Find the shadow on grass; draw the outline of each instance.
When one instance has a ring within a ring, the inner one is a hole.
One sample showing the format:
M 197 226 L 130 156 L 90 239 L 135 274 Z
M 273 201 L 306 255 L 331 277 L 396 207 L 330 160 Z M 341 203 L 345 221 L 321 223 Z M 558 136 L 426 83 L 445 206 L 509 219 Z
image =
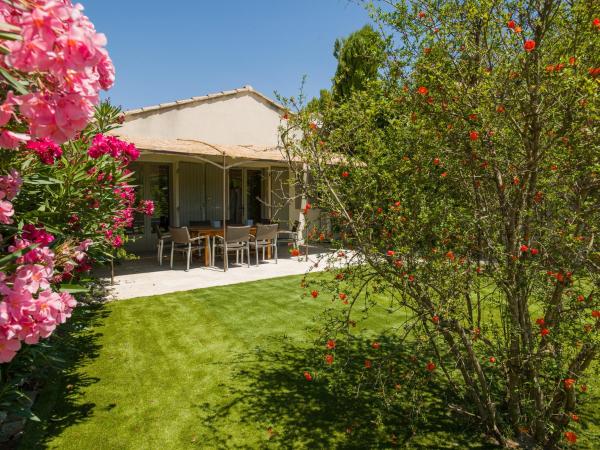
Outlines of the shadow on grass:
M 85 388 L 99 381 L 98 378 L 87 376 L 79 371 L 85 362 L 98 357 L 101 346 L 98 341 L 102 334 L 94 331 L 109 314 L 102 303 L 81 304 L 74 310 L 72 318 L 58 330 L 52 337 L 51 357 L 57 361 L 47 371 L 43 380 L 39 380 L 41 389 L 34 405 L 33 412 L 40 418 L 39 422 L 29 421 L 17 448 L 24 449 L 32 449 L 43 448 L 52 437 L 60 434 L 63 429 L 85 420 L 91 416 L 96 405 L 90 402 L 80 403 L 82 392 Z
M 324 356 L 308 348 L 296 345 L 288 339 L 280 339 L 273 351 L 257 348 L 253 354 L 240 355 L 233 382 L 223 386 L 228 400 L 218 408 L 207 404 L 200 406 L 204 411 L 203 435 L 207 443 L 227 442 L 232 436 L 223 425 L 229 417 L 239 415 L 238 423 L 246 427 L 263 427 L 266 444 L 273 447 L 294 448 L 389 448 L 441 449 L 497 448 L 485 442 L 475 423 L 449 413 L 448 404 L 456 401 L 445 387 L 440 376 L 433 376 L 422 369 L 426 363 L 413 355 L 410 348 L 387 341 L 375 352 L 367 341 L 358 341 L 352 348 L 337 352 L 334 366 L 313 367 Z M 313 377 L 312 381 L 306 381 L 304 374 L 307 370 Z M 365 367 L 366 356 L 373 362 L 370 368 Z

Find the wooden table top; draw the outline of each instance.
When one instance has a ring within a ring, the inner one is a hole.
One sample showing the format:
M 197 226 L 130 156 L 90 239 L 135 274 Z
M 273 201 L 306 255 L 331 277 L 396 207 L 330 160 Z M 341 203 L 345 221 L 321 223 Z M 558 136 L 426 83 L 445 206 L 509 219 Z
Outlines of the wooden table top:
M 219 228 L 207 227 L 195 226 L 197 227 L 188 227 L 189 231 L 196 235 L 223 236 L 223 227 Z M 256 226 L 250 226 L 250 234 L 256 234 Z

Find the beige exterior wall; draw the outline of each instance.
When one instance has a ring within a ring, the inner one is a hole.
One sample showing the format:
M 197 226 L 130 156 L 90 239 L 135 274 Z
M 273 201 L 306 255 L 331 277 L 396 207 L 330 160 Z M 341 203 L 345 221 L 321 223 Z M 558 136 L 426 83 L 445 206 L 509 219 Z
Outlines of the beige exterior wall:
M 282 112 L 257 94 L 249 91 L 234 94 L 166 108 L 146 111 L 127 115 L 123 127 L 119 129 L 119 134 L 135 137 L 149 137 L 167 139 L 195 139 L 214 144 L 233 145 L 253 145 L 274 147 L 278 145 L 278 130 Z

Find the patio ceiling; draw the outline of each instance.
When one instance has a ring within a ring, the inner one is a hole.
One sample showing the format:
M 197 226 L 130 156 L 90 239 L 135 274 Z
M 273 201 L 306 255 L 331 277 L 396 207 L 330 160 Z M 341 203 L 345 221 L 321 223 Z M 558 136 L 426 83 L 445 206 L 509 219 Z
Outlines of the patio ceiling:
M 285 162 L 287 161 L 286 155 L 278 148 L 269 147 L 262 147 L 250 145 L 224 145 L 207 143 L 199 140 L 187 139 L 174 139 L 176 140 L 126 136 L 116 134 L 120 139 L 133 144 L 140 150 L 154 153 L 200 157 L 202 158 L 213 157 L 239 159 L 258 161 Z

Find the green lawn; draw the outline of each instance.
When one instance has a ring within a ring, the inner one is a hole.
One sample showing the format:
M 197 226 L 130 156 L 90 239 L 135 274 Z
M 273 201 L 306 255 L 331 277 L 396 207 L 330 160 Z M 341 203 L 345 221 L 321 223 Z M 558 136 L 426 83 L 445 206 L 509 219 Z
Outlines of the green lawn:
M 72 336 L 72 348 L 64 353 L 70 368 L 50 382 L 37 401 L 35 412 L 42 418 L 40 423 L 30 422 L 20 448 L 101 449 L 258 448 L 271 447 L 298 448 L 384 448 L 396 443 L 403 448 L 486 448 L 477 432 L 447 415 L 443 401 L 432 402 L 429 419 L 410 432 L 403 409 L 391 409 L 384 424 L 376 417 L 373 399 L 367 391 L 356 395 L 332 395 L 321 380 L 307 382 L 301 373 L 317 364 L 312 348 L 314 318 L 331 302 L 322 298 L 301 297 L 300 277 L 289 277 L 251 283 L 115 302 L 96 308 L 82 308 L 73 323 L 93 324 L 79 330 Z M 381 309 L 369 319 L 370 325 L 384 330 L 399 319 Z

